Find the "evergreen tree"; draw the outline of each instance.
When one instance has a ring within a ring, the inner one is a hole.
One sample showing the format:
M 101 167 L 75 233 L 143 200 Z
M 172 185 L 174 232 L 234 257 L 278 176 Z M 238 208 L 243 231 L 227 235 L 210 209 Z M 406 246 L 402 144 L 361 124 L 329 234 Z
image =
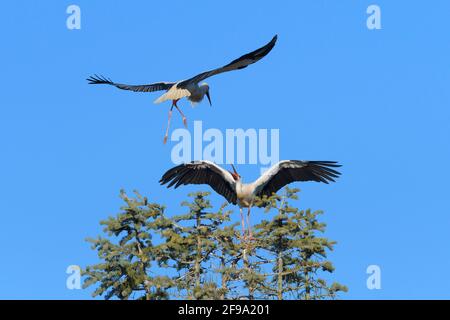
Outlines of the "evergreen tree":
M 142 299 L 165 299 L 169 298 L 167 290 L 172 286 L 172 281 L 166 276 L 151 276 L 150 270 L 160 257 L 159 250 L 155 250 L 152 240 L 160 225 L 164 225 L 163 207 L 154 203 L 148 203 L 147 198 L 144 198 L 136 192 L 136 199 L 131 199 L 121 190 L 121 197 L 127 205 L 122 208 L 122 212 L 115 217 L 111 217 L 101 222 L 108 237 L 99 237 L 95 239 L 86 239 L 92 244 L 92 248 L 98 251 L 98 257 L 104 262 L 88 267 L 83 271 L 86 276 L 83 286 L 85 288 L 97 282 L 98 286 L 93 295 L 103 295 L 107 299 L 113 298 L 128 299 L 133 294 L 133 298 Z
M 258 252 L 261 262 L 271 266 L 272 273 L 266 274 L 268 282 L 262 283 L 262 290 L 267 297 L 273 297 L 280 300 L 290 296 L 296 299 L 318 299 L 335 298 L 339 291 L 347 291 L 346 287 L 335 282 L 329 287 L 326 281 L 318 276 L 321 271 L 332 273 L 334 268 L 331 262 L 326 259 L 328 250 L 332 251 L 335 242 L 319 236 L 325 229 L 326 224 L 318 222 L 318 217 L 323 211 L 300 210 L 290 205 L 290 200 L 297 200 L 298 189 L 291 189 L 286 187 L 282 196 L 274 195 L 269 198 L 260 199 L 258 204 L 264 206 L 266 212 L 274 210 L 275 214 L 271 221 L 265 220 L 255 226 Z
M 218 248 L 218 243 L 215 237 L 220 227 L 224 221 L 229 220 L 230 211 L 224 211 L 224 205 L 216 212 L 206 211 L 212 207 L 209 200 L 206 197 L 210 194 L 205 192 L 198 192 L 187 195 L 192 198 L 192 202 L 183 202 L 181 206 L 189 209 L 187 213 L 175 216 L 171 219 L 173 227 L 164 229 L 162 235 L 165 240 L 163 254 L 168 258 L 171 263 L 171 267 L 177 271 L 178 275 L 174 280 L 178 290 L 180 297 L 190 299 L 218 299 L 224 295 L 223 289 L 219 288 L 215 282 L 208 278 L 209 265 L 211 265 L 213 254 Z
M 108 299 L 168 299 L 172 298 L 197 299 L 334 299 L 340 291 L 347 291 L 346 287 L 336 283 L 330 285 L 320 276 L 323 272 L 332 273 L 335 267 L 327 259 L 327 252 L 333 249 L 335 243 L 319 235 L 325 231 L 325 224 L 318 222 L 320 211 L 300 210 L 291 205 L 291 201 L 296 200 L 298 190 L 286 188 L 282 196 L 275 195 L 258 200 L 256 205 L 264 207 L 266 214 L 273 217 L 254 226 L 254 240 L 241 239 L 237 223 L 230 223 L 231 212 L 223 204 L 217 212 L 213 210 L 206 191 L 189 194 L 191 201 L 182 203 L 181 209 L 185 213 L 166 216 L 165 207 L 149 201 L 137 193 L 135 198 L 129 198 L 122 190 L 121 197 L 125 203 L 118 215 L 101 222 L 107 236 L 89 240 L 102 262 L 84 269 L 84 287 L 97 285 L 93 295 L 101 295 Z

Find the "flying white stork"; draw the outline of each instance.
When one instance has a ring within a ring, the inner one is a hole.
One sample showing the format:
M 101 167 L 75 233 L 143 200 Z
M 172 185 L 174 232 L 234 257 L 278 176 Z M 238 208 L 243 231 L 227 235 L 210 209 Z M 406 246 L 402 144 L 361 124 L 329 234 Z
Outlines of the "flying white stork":
M 340 173 L 332 168 L 334 168 L 342 166 L 333 161 L 312 161 L 290 160 L 283 160 L 274 165 L 255 181 L 249 184 L 242 183 L 241 177 L 237 172 L 234 166 L 232 165 L 233 172 L 224 169 L 210 161 L 193 161 L 189 163 L 179 165 L 168 170 L 159 181 L 161 185 L 168 183 L 168 188 L 173 186 L 178 187 L 181 185 L 194 184 L 207 184 L 226 199 L 230 203 L 239 205 L 240 211 L 243 234 L 245 237 L 245 228 L 243 212 L 243 208 L 248 208 L 247 217 L 247 224 L 249 231 L 249 237 L 252 238 L 251 230 L 249 220 L 250 211 L 256 196 L 261 197 L 265 195 L 270 196 L 283 187 L 295 181 L 313 181 L 327 183 L 336 181 L 334 179 L 339 177 Z
M 256 62 L 265 56 L 271 51 L 275 44 L 278 36 L 276 34 L 271 41 L 262 47 L 256 50 L 244 55 L 222 67 L 203 72 L 189 79 L 176 82 L 160 82 L 142 85 L 132 85 L 116 83 L 109 79 L 102 76 L 95 75 L 88 78 L 89 84 L 103 84 L 112 85 L 120 89 L 138 92 L 150 92 L 166 90 L 167 91 L 154 102 L 159 103 L 168 100 L 172 100 L 172 104 L 169 111 L 167 128 L 164 138 L 166 144 L 172 115 L 172 111 L 175 106 L 182 117 L 184 125 L 187 126 L 186 118 L 181 109 L 177 106 L 177 102 L 182 98 L 186 97 L 193 105 L 202 101 L 206 94 L 211 106 L 210 89 L 207 83 L 198 84 L 207 78 L 221 73 L 246 68 L 247 66 Z

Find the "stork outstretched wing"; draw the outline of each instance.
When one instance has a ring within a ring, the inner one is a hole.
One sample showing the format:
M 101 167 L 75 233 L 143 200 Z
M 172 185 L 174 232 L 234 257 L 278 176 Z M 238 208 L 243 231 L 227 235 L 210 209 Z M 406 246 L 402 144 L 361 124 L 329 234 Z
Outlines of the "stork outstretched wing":
M 312 181 L 327 183 L 336 181 L 334 179 L 339 177 L 340 173 L 332 168 L 341 167 L 336 161 L 311 161 L 289 160 L 285 160 L 279 162 L 273 166 L 254 182 L 255 189 L 254 194 L 257 196 L 270 196 L 283 187 L 294 181 Z
M 175 189 L 181 185 L 194 184 L 206 184 L 212 187 L 215 191 L 223 196 L 229 202 L 233 204 L 237 204 L 237 197 L 235 189 L 235 182 L 231 173 L 210 161 L 193 161 L 189 163 L 179 165 L 167 171 L 162 177 L 159 182 L 162 185 L 169 183 L 167 187 L 169 188 L 175 185 Z
M 258 61 L 267 55 L 272 49 L 274 47 L 277 40 L 277 35 L 275 35 L 269 43 L 260 48 L 256 50 L 246 54 L 234 60 L 228 64 L 219 68 L 218 68 L 201 73 L 189 79 L 180 82 L 176 87 L 183 88 L 187 87 L 190 83 L 198 83 L 204 80 L 209 77 L 222 73 L 230 71 L 237 70 L 245 68 L 249 65 L 254 63 Z
M 151 84 L 137 85 L 132 85 L 117 83 L 113 82 L 111 79 L 101 76 L 95 75 L 85 79 L 91 84 L 104 84 L 111 85 L 123 90 L 128 90 L 136 92 L 152 92 L 156 91 L 169 90 L 176 82 L 160 82 Z

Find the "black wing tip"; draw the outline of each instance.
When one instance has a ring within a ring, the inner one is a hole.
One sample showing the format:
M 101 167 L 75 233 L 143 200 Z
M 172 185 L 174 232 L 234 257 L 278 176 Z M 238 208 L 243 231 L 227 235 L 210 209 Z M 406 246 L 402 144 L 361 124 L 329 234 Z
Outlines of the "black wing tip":
M 253 56 L 253 59 L 257 59 L 258 60 L 264 57 L 271 52 L 275 45 L 278 38 L 278 35 L 276 34 L 269 43 L 268 43 L 261 48 L 256 50 L 250 54 L 254 55 Z
M 100 76 L 96 74 L 92 76 L 91 76 L 86 79 L 88 82 L 88 84 L 114 84 L 111 79 L 105 77 L 100 75 Z
M 268 43 L 261 49 L 265 49 L 264 52 L 265 54 L 263 55 L 266 55 L 272 50 L 276 43 L 278 38 L 278 34 L 275 34 L 269 43 Z
M 343 166 L 334 161 L 314 161 L 312 166 L 316 166 L 319 170 L 314 170 L 321 178 L 325 180 L 324 182 L 327 184 L 330 182 L 336 182 L 335 178 L 336 179 L 339 178 L 342 174 L 342 173 L 334 169 Z
M 179 170 L 183 168 L 187 165 L 187 163 L 183 163 L 181 164 L 180 164 L 167 170 L 163 175 L 159 181 L 160 185 L 164 185 L 172 181 L 177 178 L 178 173 L 179 175 Z M 169 188 L 174 184 L 170 184 L 166 187 Z
M 337 162 L 339 161 L 318 160 L 285 160 L 288 161 L 300 163 L 309 164 L 321 164 L 331 166 L 343 166 Z
M 312 164 L 319 165 L 327 167 L 342 167 L 342 165 L 337 162 L 339 161 L 306 161 L 306 163 Z
M 339 178 L 342 173 L 334 169 L 343 166 L 336 161 L 307 161 L 295 160 L 293 161 L 305 164 L 310 167 L 312 171 L 319 181 L 324 183 L 329 184 L 329 182 L 336 182 L 335 179 Z
M 254 60 L 253 63 L 261 59 L 270 53 L 274 47 L 278 37 L 277 33 L 272 39 L 271 41 L 266 44 L 262 47 L 243 56 L 237 59 L 230 63 L 231 64 L 245 57 Z M 249 65 L 245 65 L 237 69 L 242 69 L 247 67 Z

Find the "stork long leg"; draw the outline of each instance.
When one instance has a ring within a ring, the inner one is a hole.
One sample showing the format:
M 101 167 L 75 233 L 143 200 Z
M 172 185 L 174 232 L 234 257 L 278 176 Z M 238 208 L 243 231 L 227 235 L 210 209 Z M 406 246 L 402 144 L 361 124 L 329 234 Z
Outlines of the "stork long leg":
M 253 238 L 252 229 L 250 223 L 250 216 L 251 206 L 248 207 L 247 218 L 247 226 L 249 234 L 249 238 L 251 239 Z
M 168 121 L 167 128 L 165 134 L 163 143 L 166 144 L 168 136 L 169 129 L 171 121 L 172 116 L 173 104 L 169 111 L 168 117 Z
M 177 105 L 175 101 L 175 104 L 174 104 L 176 108 L 179 112 L 182 117 L 183 123 L 186 128 L 187 128 L 187 119 L 183 112 L 181 110 Z
M 245 226 L 244 219 L 243 210 L 244 209 L 240 208 L 241 222 L 242 230 L 242 234 L 245 238 Z

